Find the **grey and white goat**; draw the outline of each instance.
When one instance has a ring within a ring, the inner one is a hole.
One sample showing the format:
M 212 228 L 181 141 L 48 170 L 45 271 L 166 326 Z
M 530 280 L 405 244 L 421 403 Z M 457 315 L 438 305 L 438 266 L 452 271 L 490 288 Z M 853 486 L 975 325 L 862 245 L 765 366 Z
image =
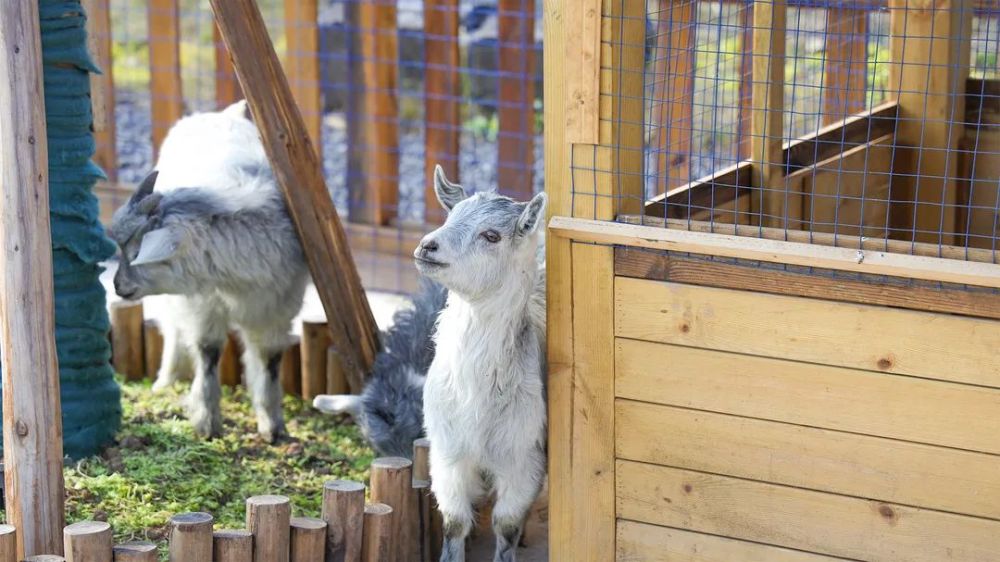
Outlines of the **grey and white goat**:
M 279 358 L 288 344 L 291 322 L 300 309 L 309 275 L 299 241 L 244 101 L 219 112 L 196 114 L 177 122 L 165 139 L 158 164 L 126 205 L 116 211 L 109 232 L 122 251 L 114 281 L 116 293 L 127 300 L 153 295 L 169 295 L 163 307 L 164 355 L 155 388 L 162 388 L 176 380 L 184 363 L 193 362 L 194 379 L 187 403 L 189 416 L 197 433 L 205 437 L 221 434 L 220 391 L 217 369 L 221 350 L 231 327 L 237 329 L 243 346 L 242 361 L 261 436 L 271 442 L 283 431 L 282 392 L 278 379 Z
M 430 460 L 433 491 L 444 518 L 444 541 L 441 560 L 451 562 L 465 560 L 464 544 L 474 522 L 474 503 L 491 491 L 496 493 L 492 522 L 496 538 L 494 562 L 514 562 L 527 515 L 542 486 L 545 473 L 545 334 L 544 269 L 537 259 L 546 198 L 543 192 L 524 204 L 490 191 L 468 196 L 461 186 L 448 181 L 440 167 L 435 172 L 435 191 L 448 216 L 444 225 L 424 237 L 413 254 L 419 271 L 449 290 L 446 307 L 440 314 L 435 339 L 436 349 L 424 389 L 424 413 L 427 435 L 431 443 Z

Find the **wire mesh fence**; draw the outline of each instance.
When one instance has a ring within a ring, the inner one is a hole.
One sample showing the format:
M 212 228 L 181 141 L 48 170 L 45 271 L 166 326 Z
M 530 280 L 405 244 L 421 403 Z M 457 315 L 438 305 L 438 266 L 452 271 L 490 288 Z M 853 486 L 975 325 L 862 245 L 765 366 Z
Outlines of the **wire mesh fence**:
M 601 88 L 611 107 L 636 107 L 602 113 L 602 125 L 611 132 L 589 155 L 574 154 L 573 194 L 597 205 L 602 196 L 617 209 L 620 219 L 698 230 L 981 261 L 996 262 L 1000 207 L 1000 131 L 997 114 L 1000 3 L 985 1 L 925 2 L 914 0 L 771 0 L 744 2 L 681 0 L 608 0 L 604 10 L 611 29 L 631 29 L 637 19 L 645 21 L 645 38 L 624 31 L 602 35 L 602 74 L 610 77 Z M 641 124 L 641 143 L 628 134 Z M 628 54 L 642 49 L 642 61 Z M 642 90 L 630 87 L 641 76 Z M 616 156 L 602 159 L 602 149 Z
M 501 192 L 522 199 L 542 189 L 541 73 L 542 5 L 533 0 L 259 0 L 259 5 L 294 94 L 321 155 L 331 195 L 347 225 L 358 267 L 369 287 L 404 291 L 413 288 L 416 278 L 408 258 L 419 237 L 443 218 L 427 181 L 435 163 L 444 166 L 450 177 L 476 190 L 499 186 Z M 104 91 L 112 98 L 113 117 L 105 127 L 97 126 L 98 161 L 119 186 L 135 185 L 155 164 L 156 149 L 171 125 L 186 113 L 219 109 L 243 97 L 207 2 L 191 0 L 89 0 L 90 33 L 109 53 L 99 64 L 111 73 Z M 127 188 L 111 193 L 114 205 L 125 202 Z

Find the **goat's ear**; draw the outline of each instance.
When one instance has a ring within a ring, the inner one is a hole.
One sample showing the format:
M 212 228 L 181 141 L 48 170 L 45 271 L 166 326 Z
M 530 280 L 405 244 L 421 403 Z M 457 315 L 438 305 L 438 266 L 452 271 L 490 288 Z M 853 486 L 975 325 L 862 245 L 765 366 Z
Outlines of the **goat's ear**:
M 163 262 L 177 255 L 182 245 L 182 235 L 176 228 L 164 227 L 144 233 L 136 258 L 129 264 L 133 266 L 150 264 Z
M 248 103 L 245 99 L 236 102 L 226 107 L 222 112 L 222 113 L 233 117 L 242 118 L 253 121 L 252 115 L 248 107 Z
M 461 185 L 450 182 L 445 175 L 443 168 L 439 165 L 436 165 L 434 175 L 434 185 L 435 193 L 441 205 L 449 212 L 459 203 L 467 197 L 463 187 Z
M 129 201 L 130 205 L 134 206 L 153 192 L 158 175 L 158 171 L 154 170 L 147 175 L 133 194 Z
M 525 208 L 518 219 L 516 229 L 516 233 L 521 236 L 526 236 L 535 232 L 544 219 L 545 209 L 547 198 L 546 193 L 542 192 L 532 198 L 530 202 L 526 204 Z

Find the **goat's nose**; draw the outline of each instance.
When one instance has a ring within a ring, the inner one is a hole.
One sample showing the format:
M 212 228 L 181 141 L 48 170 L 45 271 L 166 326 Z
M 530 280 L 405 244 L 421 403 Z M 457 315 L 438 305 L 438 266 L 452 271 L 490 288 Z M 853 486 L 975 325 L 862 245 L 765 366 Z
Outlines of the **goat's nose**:
M 434 252 L 438 250 L 439 246 L 436 240 L 430 239 L 432 240 L 421 241 L 421 248 L 428 252 Z

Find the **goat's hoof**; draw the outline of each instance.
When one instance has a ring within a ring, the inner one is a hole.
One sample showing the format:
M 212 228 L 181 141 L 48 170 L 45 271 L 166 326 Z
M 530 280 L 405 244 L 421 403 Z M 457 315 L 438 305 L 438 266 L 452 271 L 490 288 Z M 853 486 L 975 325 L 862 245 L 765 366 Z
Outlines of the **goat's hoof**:
M 201 418 L 193 418 L 191 421 L 196 435 L 202 438 L 211 439 L 222 435 L 222 423 L 221 419 L 214 419 L 211 417 L 203 417 Z
M 285 440 L 288 436 L 283 426 L 270 430 L 259 430 L 258 433 L 261 439 L 267 443 L 271 444 L 275 444 Z
M 162 378 L 157 378 L 151 388 L 154 393 L 160 393 L 166 390 L 171 387 L 174 381 Z

